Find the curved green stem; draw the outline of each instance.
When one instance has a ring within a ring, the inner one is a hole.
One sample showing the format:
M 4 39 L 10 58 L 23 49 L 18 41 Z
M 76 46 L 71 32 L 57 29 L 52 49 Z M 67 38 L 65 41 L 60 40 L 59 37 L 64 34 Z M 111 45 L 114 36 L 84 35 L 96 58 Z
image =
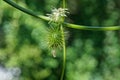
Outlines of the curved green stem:
M 66 61 L 66 48 L 65 37 L 63 25 L 61 23 L 60 30 L 61 28 L 62 39 L 63 51 L 63 63 L 61 76 L 60 80 L 63 80 L 64 78 L 65 69 Z M 66 7 L 65 3 L 66 5 L 65 0 L 62 0 L 63 4 L 62 2 L 63 5 L 62 6 L 63 8 L 67 8 Z M 63 23 L 65 19 L 66 18 L 63 18 Z
M 49 18 L 45 16 L 39 15 L 38 15 L 32 11 L 31 11 L 20 6 L 13 2 L 14 1 L 8 0 L 4 0 L 5 2 L 19 10 L 25 13 L 37 18 L 44 20 L 49 21 Z
M 65 0 L 61 1 L 63 2 L 62 5 L 63 3 L 63 8 L 66 8 L 66 1 Z
M 88 26 L 80 25 L 78 25 L 64 22 L 63 24 L 67 27 L 76 29 L 85 30 L 97 30 L 95 31 L 99 30 L 102 31 L 115 30 L 120 30 L 120 26 L 116 26 L 104 27 Z M 10 5 L 16 8 L 21 11 L 30 15 L 39 19 L 46 20 L 44 21 L 49 21 L 50 20 L 49 17 L 48 17 L 41 15 L 40 16 L 35 13 L 20 6 L 13 2 L 14 1 L 8 0 L 3 0 L 6 2 Z M 64 2 L 63 7 L 65 7 L 65 0 L 63 0 L 63 4 Z
M 116 30 L 120 30 L 120 26 L 113 26 L 105 27 L 101 27 L 89 26 L 79 25 L 68 23 L 64 23 L 64 25 L 70 28 L 78 29 L 83 30 L 90 30 L 99 31 L 103 31 Z
M 63 63 L 61 76 L 60 80 L 63 80 L 65 71 L 66 59 L 66 50 L 65 37 L 63 26 L 61 25 L 60 29 L 61 27 L 62 38 L 63 50 Z

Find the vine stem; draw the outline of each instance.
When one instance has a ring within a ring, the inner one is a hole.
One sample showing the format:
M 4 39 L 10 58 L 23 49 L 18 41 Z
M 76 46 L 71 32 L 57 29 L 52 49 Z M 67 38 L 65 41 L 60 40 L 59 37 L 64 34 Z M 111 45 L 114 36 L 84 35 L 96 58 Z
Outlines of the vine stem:
M 65 23 L 64 21 L 64 26 L 68 26 L 67 27 L 81 30 L 87 30 L 100 31 L 107 31 L 116 30 L 120 30 L 120 26 L 115 26 L 101 27 L 92 26 L 78 25 L 69 23 Z
M 64 22 L 63 25 L 70 28 L 82 30 L 88 30 L 101 31 L 105 31 L 116 30 L 120 30 L 120 26 L 111 26 L 105 27 L 101 27 L 97 26 L 99 27 L 94 26 L 90 26 L 80 25 L 73 24 Z M 33 12 L 22 7 L 13 2 L 14 1 L 8 0 L 2 0 L 4 1 L 15 8 L 25 13 L 37 18 L 40 19 L 47 21 L 51 20 L 50 19 L 50 18 L 42 15 L 38 15 Z M 65 0 L 63 0 L 63 3 L 65 3 Z M 65 7 L 65 4 L 64 5 Z
M 63 0 L 63 8 L 66 8 L 66 2 L 67 1 Z
M 49 17 L 44 16 L 42 15 L 38 15 L 32 11 L 31 11 L 20 6 L 14 2 L 10 0 L 2 0 L 4 1 L 15 8 L 21 11 L 34 17 L 40 19 L 48 21 L 50 20 Z
M 63 63 L 61 76 L 60 80 L 63 80 L 64 78 L 65 71 L 66 61 L 66 48 L 65 37 L 63 25 L 61 24 L 60 28 L 61 28 L 62 39 L 63 51 Z M 62 5 L 63 3 L 62 7 L 65 8 L 66 8 L 66 1 L 64 0 L 61 1 L 63 2 Z M 63 16 L 63 23 L 65 19 Z
M 65 38 L 64 29 L 62 25 L 60 27 L 62 36 L 62 40 L 63 48 L 63 63 L 61 76 L 60 80 L 63 80 L 65 71 L 66 59 L 66 47 Z

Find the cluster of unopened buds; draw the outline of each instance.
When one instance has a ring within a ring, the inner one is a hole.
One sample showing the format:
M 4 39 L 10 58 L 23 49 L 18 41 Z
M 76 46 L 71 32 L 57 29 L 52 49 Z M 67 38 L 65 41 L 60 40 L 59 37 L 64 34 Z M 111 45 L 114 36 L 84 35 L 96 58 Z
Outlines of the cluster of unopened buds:
M 47 14 L 50 19 L 49 23 L 54 22 L 58 22 L 58 23 L 62 21 L 64 17 L 67 17 L 66 13 L 69 13 L 67 8 L 60 8 L 56 9 L 57 8 L 53 9 L 51 14 Z

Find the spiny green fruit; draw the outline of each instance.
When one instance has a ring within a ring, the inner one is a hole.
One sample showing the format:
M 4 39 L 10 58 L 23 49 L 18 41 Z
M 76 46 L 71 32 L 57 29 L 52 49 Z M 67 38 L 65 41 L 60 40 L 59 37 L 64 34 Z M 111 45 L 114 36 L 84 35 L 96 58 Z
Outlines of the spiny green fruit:
M 59 26 L 55 26 L 54 28 L 53 26 L 47 29 L 46 42 L 48 46 L 48 49 L 50 49 L 53 56 L 54 57 L 56 57 L 56 50 L 58 49 L 62 49 L 63 43 L 63 41 L 62 36 L 63 38 L 62 34 L 63 35 L 61 31 Z M 66 32 L 63 34 L 66 35 Z M 65 36 L 64 35 L 64 37 L 65 37 Z
M 59 28 L 60 27 L 52 27 L 48 29 L 48 32 L 46 37 L 47 39 L 47 43 L 49 48 L 52 49 L 58 48 L 62 48 L 62 34 Z

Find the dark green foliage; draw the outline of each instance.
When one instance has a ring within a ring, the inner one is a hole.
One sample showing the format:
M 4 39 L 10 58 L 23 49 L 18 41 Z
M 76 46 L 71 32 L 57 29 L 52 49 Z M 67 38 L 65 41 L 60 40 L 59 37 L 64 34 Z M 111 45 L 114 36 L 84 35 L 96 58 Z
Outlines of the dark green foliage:
M 59 80 L 61 71 L 62 62 L 60 57 L 62 54 L 60 49 L 57 53 L 57 58 L 53 58 L 50 51 L 46 49 L 47 43 L 45 39 L 48 33 L 46 32 L 46 28 L 50 28 L 49 27 L 48 23 L 45 22 L 34 18 L 24 13 L 23 13 L 12 7 L 11 7 L 4 2 L 0 0 L 0 65 L 4 65 L 6 67 L 19 67 L 22 71 L 20 78 L 20 80 Z M 119 80 L 120 78 L 120 32 L 118 31 L 83 31 L 72 29 L 68 29 L 69 33 L 69 37 L 67 41 L 67 62 L 66 66 L 65 79 L 63 80 Z M 67 5 L 70 12 L 66 21 L 68 21 L 77 24 L 96 26 L 104 26 L 119 25 L 120 23 L 119 18 L 120 20 L 120 7 L 119 0 L 67 0 Z M 24 1 L 19 0 L 15 0 L 18 4 L 23 6 L 24 7 L 31 9 L 37 13 L 46 15 L 47 13 L 51 11 L 54 7 L 59 6 L 59 0 L 22 0 Z

